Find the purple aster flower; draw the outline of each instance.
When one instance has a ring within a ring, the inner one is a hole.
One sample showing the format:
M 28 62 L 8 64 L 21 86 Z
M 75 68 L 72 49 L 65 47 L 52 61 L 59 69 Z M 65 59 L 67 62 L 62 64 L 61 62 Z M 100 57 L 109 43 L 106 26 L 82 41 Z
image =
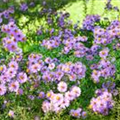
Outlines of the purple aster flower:
M 19 88 L 19 82 L 18 81 L 14 81 L 10 83 L 9 86 L 9 90 L 12 92 L 17 92 Z
M 92 77 L 95 83 L 98 83 L 99 81 L 99 77 L 101 76 L 101 72 L 97 70 L 93 70 Z
M 87 55 L 86 58 L 88 60 L 93 60 L 95 58 L 91 55 Z
M 66 92 L 67 90 L 67 84 L 65 82 L 61 81 L 62 82 L 59 82 L 57 89 L 61 92 Z
M 29 6 L 30 5 L 32 7 L 36 6 L 35 5 L 35 3 L 34 2 L 30 2 Z
M 84 120 L 87 116 L 87 112 L 83 111 L 82 114 L 82 118 L 84 118 Z
M 75 74 L 71 74 L 69 75 L 68 76 L 70 81 L 76 81 L 77 77 L 77 75 Z
M 44 1 L 41 3 L 45 6 L 46 5 L 46 1 Z
M 28 9 L 28 5 L 25 3 L 23 3 L 23 5 L 22 3 L 20 7 L 21 11 L 26 11 Z
M 0 96 L 4 95 L 5 94 L 7 90 L 5 85 L 4 84 L 0 84 Z
M 30 100 L 34 100 L 35 98 L 36 97 L 32 95 L 28 95 L 28 97 Z
M 115 89 L 111 91 L 114 96 L 117 96 L 119 94 L 118 90 Z
M 18 80 L 21 84 L 26 82 L 28 78 L 27 79 L 27 74 L 23 72 L 20 72 L 18 75 Z
M 55 77 L 56 75 L 56 80 L 60 81 L 64 75 L 64 73 L 63 72 L 59 70 L 60 71 L 56 71 Z
M 79 97 L 81 94 L 81 89 L 79 87 L 75 86 L 73 86 L 71 90 L 72 94 L 74 94 L 75 97 Z
M 36 64 L 31 65 L 30 68 L 31 73 L 38 73 L 36 72 L 40 71 L 41 67 L 38 63 L 34 63 Z
M 48 112 L 51 110 L 51 103 L 49 101 L 45 100 L 42 104 L 42 108 L 43 112 L 47 113 Z
M 62 104 L 63 100 L 64 99 L 63 94 L 57 93 L 59 94 L 53 94 L 51 99 L 52 103 L 58 105 Z
M 48 67 L 51 71 L 52 70 L 55 68 L 55 64 L 54 63 L 50 63 Z
M 0 72 L 3 73 L 5 72 L 7 68 L 6 65 L 1 65 L 0 68 Z
M 43 33 L 42 30 L 37 30 L 37 35 L 41 35 Z
M 12 61 L 11 62 L 10 61 L 8 65 L 11 69 L 12 68 L 16 70 L 18 70 L 18 63 L 16 61 Z
M 101 76 L 106 78 L 110 76 L 110 73 L 109 68 L 107 68 L 102 70 L 101 71 Z
M 17 92 L 18 95 L 23 95 L 23 89 L 19 88 Z
M 9 81 L 11 80 L 9 75 L 8 74 L 4 74 L 0 76 L 0 82 L 4 84 L 7 82 L 11 82 Z
M 64 109 L 70 105 L 70 101 L 69 100 L 64 98 L 62 103 L 61 103 L 60 107 Z
M 41 91 L 41 93 L 40 91 L 38 97 L 41 98 L 45 98 L 45 93 Z
M 45 60 L 46 63 L 48 64 L 52 62 L 52 59 L 49 57 L 48 56 Z
M 70 110 L 70 115 L 77 118 L 80 118 L 81 114 L 79 110 L 72 110 L 74 109 Z
M 19 55 L 16 55 L 15 61 L 20 62 L 22 59 L 22 54 L 17 54 Z
M 104 48 L 101 52 L 100 50 L 99 56 L 105 59 L 108 55 L 109 49 L 108 48 Z
M 8 115 L 9 117 L 14 118 L 15 117 L 14 112 L 13 110 L 9 110 Z
M 95 91 L 96 95 L 98 96 L 102 94 L 102 90 L 100 89 L 99 89 Z
M 97 64 L 93 64 L 89 67 L 93 70 L 96 69 L 98 67 Z
M 112 99 L 112 94 L 107 91 L 103 91 L 103 93 L 97 97 L 96 98 L 92 98 L 91 102 L 90 103 L 90 107 L 94 112 L 99 113 L 104 115 L 108 115 L 109 110 L 113 107 L 114 103 L 114 101 Z
M 8 68 L 6 72 L 7 75 L 11 78 L 16 77 L 14 76 L 18 73 L 17 72 L 14 68 L 10 67 L 12 68 Z
M 3 19 L 1 17 L 0 20 L 0 25 L 2 23 Z
M 18 47 L 17 44 L 18 43 L 13 42 L 11 43 L 6 45 L 6 47 L 9 51 L 14 52 L 16 51 Z
M 65 93 L 65 99 L 69 99 L 67 100 L 71 101 L 75 99 L 75 96 L 73 92 L 69 91 Z

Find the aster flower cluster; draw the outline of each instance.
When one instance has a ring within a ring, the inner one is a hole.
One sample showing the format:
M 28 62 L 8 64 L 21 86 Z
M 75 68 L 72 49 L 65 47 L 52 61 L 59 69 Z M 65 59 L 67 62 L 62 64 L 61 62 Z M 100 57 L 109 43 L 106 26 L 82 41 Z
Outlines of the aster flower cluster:
M 70 81 L 74 81 L 78 79 L 81 79 L 85 77 L 86 69 L 85 64 L 84 66 L 81 62 L 77 62 L 74 64 L 70 62 L 69 62 L 65 64 L 61 64 L 58 66 L 58 70 L 63 70 L 61 71 L 65 73 L 63 74 L 66 74 L 69 78 Z
M 80 58 L 85 56 L 87 60 L 93 60 L 94 58 L 94 56 L 98 55 L 99 49 L 100 51 L 101 45 L 107 46 L 105 45 L 112 43 L 114 39 L 119 39 L 119 37 L 120 29 L 119 31 L 120 22 L 116 20 L 114 21 L 111 22 L 111 23 L 106 29 L 99 26 L 94 26 L 96 25 L 94 23 L 92 28 L 92 29 L 94 40 L 93 44 L 90 49 L 84 45 L 87 43 L 88 37 L 84 36 L 77 36 L 77 38 L 74 34 L 75 30 L 74 32 L 70 29 L 63 29 L 63 30 L 58 32 L 58 36 L 51 35 L 53 36 L 49 38 L 51 39 L 43 40 L 43 41 L 41 45 L 47 48 L 47 49 L 51 49 L 59 47 L 61 45 L 63 45 L 64 46 L 61 52 L 62 55 L 62 53 L 66 54 L 73 53 L 75 57 L 76 57 Z M 119 44 L 117 44 L 116 46 L 118 49 L 119 45 Z M 95 23 L 98 20 L 93 20 L 94 22 Z M 102 55 L 105 52 L 101 52 Z M 66 21 L 65 24 L 67 24 Z M 54 27 L 53 30 L 54 32 Z M 90 24 L 91 26 L 91 23 Z
M 63 109 L 64 109 L 69 106 L 71 101 L 72 101 L 81 95 L 81 89 L 79 87 L 75 86 L 71 87 L 71 88 L 68 92 L 67 89 L 67 84 L 65 82 L 61 81 L 58 85 L 58 88 L 59 92 L 63 92 L 61 93 L 54 93 L 53 91 L 49 91 L 46 95 L 46 96 L 48 100 L 45 100 L 42 105 L 42 108 L 45 113 L 51 111 L 58 113 L 59 112 Z
M 41 60 L 42 56 L 43 55 L 34 54 L 30 54 L 28 58 L 28 60 L 29 60 L 27 64 L 28 64 L 28 67 L 27 72 L 32 73 L 36 73 L 41 70 L 42 66 L 43 68 L 44 62 Z
M 87 41 L 87 37 L 85 36 L 81 36 L 74 38 L 75 37 L 70 37 L 70 38 L 66 40 L 67 39 L 63 40 L 62 44 L 63 43 L 65 45 L 62 52 L 65 54 L 67 54 L 71 51 L 69 50 L 74 50 L 74 55 L 77 57 L 84 57 L 85 56 L 88 49 L 88 48 L 85 47 L 84 44 L 80 43 L 82 42 L 86 42 Z
M 2 23 L 4 18 L 9 20 L 10 21 L 14 21 L 14 20 L 10 15 L 14 13 L 14 9 L 15 8 L 12 7 L 8 8 L 8 9 L 3 11 L 3 12 L 0 13 L 0 25 Z
M 3 44 L 6 49 L 11 52 L 16 52 L 20 51 L 20 49 L 17 44 L 19 42 L 24 42 L 26 39 L 25 35 L 24 35 L 20 29 L 16 26 L 14 22 L 10 22 L 6 25 L 3 25 L 2 28 L 2 32 L 7 34 L 7 37 L 3 38 Z
M 94 43 L 98 44 L 102 44 L 105 45 L 109 44 L 116 38 L 120 38 L 120 22 L 116 20 L 114 21 L 112 21 L 110 25 L 105 29 L 100 27 L 101 26 L 96 26 L 93 31 L 94 35 L 94 39 L 95 37 L 94 42 Z
M 83 111 L 82 108 L 78 108 L 75 110 L 76 109 L 71 109 L 70 111 L 70 115 L 76 118 L 78 118 L 82 117 L 84 120 L 87 116 L 87 112 Z
M 28 58 L 29 60 L 27 64 L 28 64 L 27 72 L 30 73 L 36 73 L 41 72 L 42 74 L 41 78 L 46 82 L 53 81 L 58 81 L 62 80 L 62 79 L 64 75 L 68 76 L 70 81 L 74 81 L 78 79 L 81 79 L 85 77 L 86 67 L 80 62 L 76 62 L 74 65 L 72 62 L 64 63 L 66 64 L 61 63 L 60 64 L 58 60 L 54 58 L 54 59 L 49 58 L 51 57 L 46 58 L 43 62 L 42 57 L 42 55 L 34 54 L 30 54 Z
M 42 28 L 37 30 L 37 34 L 40 34 L 46 32 L 44 33 L 49 33 L 50 37 L 49 39 L 46 39 L 42 41 L 42 46 L 46 47 L 48 49 L 52 49 L 57 47 L 62 44 L 65 44 L 61 42 L 65 39 L 69 39 L 70 37 L 74 37 L 74 36 L 71 29 L 68 28 L 70 27 L 72 23 L 66 18 L 69 18 L 69 13 L 67 12 L 54 12 L 51 10 L 47 10 L 46 14 L 48 11 L 47 24 L 48 26 L 51 25 L 52 27 L 51 28 L 50 30 L 46 29 L 46 27 L 44 28 L 43 26 L 39 28 Z M 55 27 L 54 29 L 55 26 L 53 26 L 52 25 L 54 24 L 56 25 L 56 29 Z M 57 35 L 54 35 L 54 33 L 57 33 Z M 55 16 L 55 19 L 52 17 Z
M 25 72 L 21 71 L 19 71 L 19 67 L 18 62 L 17 62 L 14 60 L 13 60 L 9 62 L 7 66 L 5 65 L 1 65 L 0 68 L 0 95 L 3 95 L 7 92 L 15 92 L 16 94 L 18 93 L 20 88 L 20 84 L 22 84 L 26 82 L 28 80 L 27 75 Z
M 56 78 L 57 76 L 57 72 L 53 69 L 55 68 L 55 64 L 57 61 L 57 59 L 52 59 L 49 57 L 47 57 L 43 62 L 42 57 L 42 55 L 40 54 L 30 54 L 28 58 L 28 60 L 29 60 L 27 64 L 28 64 L 27 71 L 29 74 L 37 74 L 35 75 L 40 76 L 39 73 L 41 73 L 41 77 L 44 82 L 54 81 L 58 78 Z M 59 75 L 62 76 L 61 72 L 60 71 Z
M 103 91 L 107 90 L 109 92 L 114 96 L 116 96 L 118 94 L 118 90 L 116 88 L 115 90 L 116 84 L 115 83 L 111 81 L 108 81 L 102 84 L 102 88 L 97 90 L 96 89 L 96 94 L 100 95 L 101 93 L 101 89 Z
M 99 52 L 99 56 L 102 58 L 99 62 L 99 63 L 95 65 L 95 64 L 90 68 L 93 69 L 92 75 L 91 75 L 93 79 L 94 82 L 97 83 L 100 81 L 100 77 L 102 77 L 106 79 L 110 77 L 114 76 L 114 75 L 116 71 L 115 65 L 112 64 L 111 61 L 110 62 L 107 58 L 109 51 L 109 49 L 107 47 L 105 48 Z
M 104 115 L 108 115 L 109 111 L 109 110 L 113 108 L 114 103 L 113 99 L 112 94 L 115 95 L 117 94 L 117 90 L 115 90 L 115 83 L 113 83 L 109 81 L 107 83 L 103 83 L 102 88 L 103 89 L 100 89 L 96 90 L 97 97 L 96 98 L 92 98 L 91 102 L 90 103 L 90 107 L 89 105 L 90 109 L 92 109 L 95 113 L 99 113 Z
M 107 2 L 105 8 L 105 9 L 110 10 L 114 10 L 119 12 L 119 8 L 116 6 L 114 6 L 111 4 L 112 0 L 107 0 Z
M 88 51 L 88 48 L 84 46 L 85 45 L 81 42 L 85 42 L 87 41 L 87 37 L 86 36 L 82 36 L 74 37 L 75 36 L 71 33 L 72 32 L 66 29 L 64 32 L 60 32 L 58 36 L 52 36 L 51 38 L 47 40 L 43 40 L 42 44 L 40 44 L 48 49 L 51 49 L 59 47 L 61 44 L 65 46 L 64 47 L 62 51 L 61 52 L 65 54 L 67 54 L 71 51 L 74 50 L 74 55 L 77 57 L 83 57 L 85 56 L 87 51 Z
M 56 13 L 55 11 L 55 13 L 50 10 L 49 12 L 48 10 L 48 18 L 47 20 L 48 26 L 54 24 L 54 23 L 58 25 L 56 25 L 57 29 L 57 30 L 52 27 L 49 31 L 48 29 L 46 30 L 45 28 L 41 27 L 41 29 L 37 30 L 37 34 L 40 34 L 44 32 L 45 30 L 45 32 L 50 34 L 51 37 L 49 39 L 43 40 L 41 45 L 47 48 L 48 49 L 52 49 L 57 47 L 62 44 L 65 44 L 61 42 L 64 40 L 62 39 L 69 39 L 70 37 L 74 37 L 71 30 L 69 29 L 68 29 L 71 24 L 67 19 L 69 17 L 69 13 L 65 12 L 66 13 L 62 12 Z M 54 15 L 56 19 L 54 20 L 52 16 Z M 57 31 L 57 35 L 52 34 L 55 33 L 56 30 Z
M 58 37 L 56 36 L 54 37 L 50 38 L 52 39 L 47 40 L 43 40 L 42 44 L 40 44 L 48 49 L 56 48 L 60 45 L 61 41 L 61 39 L 58 35 Z
M 100 16 L 98 15 L 90 15 L 86 16 L 86 17 L 83 22 L 83 29 L 89 30 L 93 30 L 94 28 L 95 21 L 96 22 L 100 20 Z
M 36 4 L 32 1 L 31 1 L 28 3 L 23 2 L 20 4 L 20 8 L 19 9 L 23 12 L 24 12 L 28 11 L 29 7 L 34 7 L 35 5 Z

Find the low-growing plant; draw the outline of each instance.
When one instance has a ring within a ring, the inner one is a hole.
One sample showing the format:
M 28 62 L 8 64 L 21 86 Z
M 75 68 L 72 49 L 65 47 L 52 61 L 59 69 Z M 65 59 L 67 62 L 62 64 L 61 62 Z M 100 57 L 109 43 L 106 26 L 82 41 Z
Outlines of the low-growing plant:
M 47 3 L 48 2 L 43 1 L 40 6 L 38 1 L 32 2 L 28 2 L 19 4 L 15 3 L 15 5 L 3 10 L 0 14 L 1 31 L 0 48 L 0 117 L 1 120 L 7 120 L 11 119 L 20 120 L 70 120 L 78 119 L 95 120 L 119 120 L 120 116 L 119 114 L 120 110 L 119 92 L 120 67 L 119 69 L 120 57 L 120 21 L 116 20 L 102 19 L 100 15 L 87 15 L 87 1 L 83 1 L 84 5 L 85 17 L 81 26 L 78 21 L 75 25 L 70 19 L 70 13 L 66 11 L 56 11 L 57 7 L 52 6 L 51 9 Z M 108 1 L 106 5 L 106 9 L 116 10 L 119 11 L 118 8 L 110 6 L 112 2 Z M 23 22 L 18 21 L 20 16 L 22 16 Z M 94 4 L 93 0 L 92 4 Z

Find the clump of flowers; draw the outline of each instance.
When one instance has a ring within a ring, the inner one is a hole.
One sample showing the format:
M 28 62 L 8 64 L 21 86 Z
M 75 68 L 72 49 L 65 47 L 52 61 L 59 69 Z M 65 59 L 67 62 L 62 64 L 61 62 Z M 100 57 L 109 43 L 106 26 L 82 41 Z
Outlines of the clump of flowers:
M 99 21 L 100 20 L 100 16 L 98 15 L 90 15 L 86 16 L 86 17 L 83 22 L 83 29 L 89 30 L 93 30 L 94 28 L 95 22 Z
M 76 109 L 71 109 L 70 111 L 70 115 L 73 117 L 77 118 L 81 118 L 81 116 L 84 120 L 87 116 L 87 112 L 82 110 L 82 108 L 78 108 L 75 110 Z
M 6 33 L 8 36 L 4 38 L 3 39 L 3 44 L 6 49 L 11 52 L 15 52 L 18 53 L 16 52 L 21 51 L 23 50 L 19 48 L 17 44 L 19 42 L 24 42 L 26 39 L 25 35 L 24 35 L 20 29 L 16 26 L 14 22 L 10 22 L 6 25 L 3 25 L 2 28 L 2 32 Z
M 109 81 L 110 82 L 104 83 L 103 82 L 102 89 L 100 89 L 96 90 L 97 97 L 96 98 L 92 98 L 92 99 L 90 103 L 90 107 L 89 105 L 90 109 L 92 109 L 95 113 L 99 113 L 104 115 L 108 115 L 110 109 L 112 109 L 114 105 L 114 101 L 112 95 L 117 95 L 118 91 L 117 93 L 117 90 L 115 90 L 115 83 L 113 83 Z
M 45 100 L 42 104 L 42 108 L 45 113 L 50 111 L 58 113 L 59 112 L 63 109 L 66 109 L 64 108 L 69 107 L 71 101 L 75 100 L 77 98 L 81 95 L 81 89 L 79 87 L 75 86 L 71 87 L 72 88 L 68 91 L 66 91 L 67 89 L 67 84 L 64 82 L 60 82 L 58 85 L 58 90 L 63 93 L 55 93 L 52 91 L 47 92 L 46 96 L 48 100 Z
M 99 57 L 100 55 L 101 59 L 98 64 L 94 65 L 94 67 L 90 69 L 93 69 L 92 75 L 91 75 L 93 79 L 94 82 L 97 83 L 100 81 L 100 77 L 102 77 L 106 79 L 113 76 L 115 73 L 116 69 L 114 64 L 112 64 L 112 62 L 107 59 L 107 58 L 109 54 L 107 53 L 109 53 L 109 49 L 107 47 L 105 48 L 99 52 Z
M 94 36 L 95 40 L 94 38 L 94 43 L 98 44 L 102 44 L 105 45 L 109 44 L 115 39 L 120 37 L 120 22 L 116 20 L 114 21 L 112 21 L 110 25 L 105 29 L 100 27 L 101 26 L 96 26 L 93 31 L 94 32 Z
M 8 19 L 10 21 L 14 21 L 14 20 L 11 16 L 12 13 L 13 15 L 14 11 L 14 7 L 11 7 L 7 9 L 0 13 L 0 24 L 2 24 L 4 20 L 4 19 Z
M 28 80 L 27 75 L 25 72 L 19 71 L 19 64 L 14 60 L 13 60 L 9 62 L 7 66 L 5 65 L 0 66 L 1 70 L 0 71 L 0 94 L 1 96 L 6 94 L 7 91 L 11 92 L 15 92 L 17 95 L 20 91 L 20 84 L 22 84 L 26 82 Z
M 7 33 L 7 34 L 9 37 L 13 37 L 16 42 L 24 42 L 26 39 L 25 35 L 24 35 L 20 29 L 18 28 L 14 22 L 10 22 L 6 25 L 3 25 L 2 28 L 2 32 Z
M 45 63 L 41 60 L 42 56 L 43 55 L 34 54 L 30 54 L 28 58 L 28 60 L 29 60 L 27 64 L 28 64 L 27 72 L 32 73 L 36 73 L 41 70 L 41 69 L 44 64 Z
M 85 56 L 87 51 L 88 51 L 88 48 L 84 46 L 84 44 L 80 42 L 86 42 L 87 41 L 87 37 L 85 36 L 80 36 L 75 38 L 73 37 L 71 37 L 67 39 L 63 40 L 62 44 L 63 43 L 65 45 L 62 52 L 65 54 L 67 54 L 72 50 L 74 50 L 74 55 L 77 57 L 84 57 Z
M 51 39 L 47 40 L 43 40 L 42 45 L 43 46 L 47 48 L 47 49 L 51 49 L 56 48 L 60 45 L 61 41 L 62 40 L 58 37 L 52 37 Z
M 86 68 L 85 65 L 84 66 L 81 62 L 77 62 L 74 64 L 71 62 L 67 62 L 69 63 L 63 64 L 58 65 L 58 69 L 60 72 L 60 70 L 65 74 L 68 76 L 70 81 L 74 81 L 78 79 L 81 79 L 85 77 Z

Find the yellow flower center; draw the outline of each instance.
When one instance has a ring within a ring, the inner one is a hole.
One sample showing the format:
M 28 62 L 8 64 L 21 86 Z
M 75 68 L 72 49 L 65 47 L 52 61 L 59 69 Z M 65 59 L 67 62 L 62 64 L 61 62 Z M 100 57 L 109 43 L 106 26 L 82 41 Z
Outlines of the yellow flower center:
M 0 66 L 0 71 L 4 70 L 3 69 L 3 66 Z
M 55 98 L 58 100 L 60 100 L 60 97 L 58 96 Z

